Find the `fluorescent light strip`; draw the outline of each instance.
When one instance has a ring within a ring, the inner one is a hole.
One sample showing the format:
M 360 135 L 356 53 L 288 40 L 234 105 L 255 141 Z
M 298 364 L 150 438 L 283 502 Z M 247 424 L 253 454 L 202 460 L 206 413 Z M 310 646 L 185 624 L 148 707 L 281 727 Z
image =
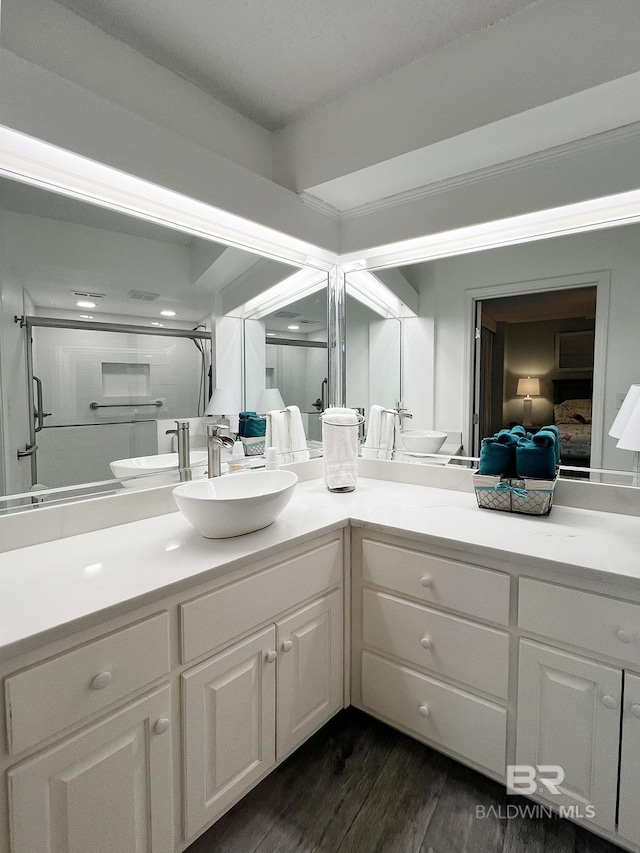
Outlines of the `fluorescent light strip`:
M 327 274 L 307 269 L 293 274 L 259 295 L 253 298 L 237 308 L 233 313 L 248 319 L 259 319 L 299 299 L 327 286 Z
M 346 287 L 347 293 L 383 317 L 397 319 L 403 316 L 415 316 L 414 312 L 407 308 L 401 300 L 374 275 L 367 271 L 348 272 L 346 279 Z
M 26 135 L 7 127 L 0 126 L 0 174 L 13 179 L 171 227 L 202 237 L 295 264 L 311 266 L 327 271 L 335 265 L 337 257 L 334 253 L 210 205 Z
M 346 254 L 340 257 L 340 265 L 344 272 L 399 266 L 533 241 L 546 238 L 629 224 L 640 221 L 640 189 L 550 209 L 438 233 L 432 235 L 380 246 L 364 252 Z

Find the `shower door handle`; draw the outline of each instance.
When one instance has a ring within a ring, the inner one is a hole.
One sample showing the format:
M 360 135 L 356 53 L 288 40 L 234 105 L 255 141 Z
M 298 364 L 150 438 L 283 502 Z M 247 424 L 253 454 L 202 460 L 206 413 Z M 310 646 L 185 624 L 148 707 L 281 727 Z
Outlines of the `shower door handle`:
M 34 410 L 35 430 L 36 433 L 43 429 L 44 423 L 44 418 L 52 414 L 44 412 L 42 380 L 38 377 L 34 375 L 33 378 L 36 388 L 36 397 Z

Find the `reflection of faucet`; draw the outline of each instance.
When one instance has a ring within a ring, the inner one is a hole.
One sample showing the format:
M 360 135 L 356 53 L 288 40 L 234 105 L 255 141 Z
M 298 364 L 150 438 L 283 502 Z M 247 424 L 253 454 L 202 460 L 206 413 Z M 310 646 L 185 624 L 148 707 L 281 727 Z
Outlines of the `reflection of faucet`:
M 166 435 L 173 434 L 177 436 L 178 462 L 179 474 L 181 482 L 192 480 L 192 474 L 190 466 L 190 445 L 189 420 L 176 420 L 177 429 L 167 430 Z
M 405 408 L 403 406 L 402 402 L 398 402 L 396 409 L 383 409 L 383 412 L 395 415 L 398 419 L 399 427 L 401 432 L 403 429 L 403 423 L 404 419 L 412 419 L 413 415 Z
M 324 407 L 323 402 L 321 398 L 317 398 L 316 401 L 311 404 L 312 406 L 316 408 L 317 411 L 323 411 Z
M 208 464 L 208 470 L 207 475 L 209 479 L 221 476 L 221 449 L 223 446 L 228 447 L 232 447 L 234 443 L 233 439 L 229 436 L 220 435 L 220 430 L 226 427 L 225 425 L 217 424 L 206 424 L 207 438 Z

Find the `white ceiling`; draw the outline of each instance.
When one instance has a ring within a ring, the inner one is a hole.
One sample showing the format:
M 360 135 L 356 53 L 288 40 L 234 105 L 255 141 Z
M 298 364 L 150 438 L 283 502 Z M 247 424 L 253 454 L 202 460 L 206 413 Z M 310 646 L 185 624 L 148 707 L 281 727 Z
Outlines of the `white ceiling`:
M 59 0 L 60 3 L 121 41 L 209 93 L 238 112 L 270 130 L 281 128 L 299 117 L 455 41 L 496 23 L 539 0 L 268 0 L 80 0 Z

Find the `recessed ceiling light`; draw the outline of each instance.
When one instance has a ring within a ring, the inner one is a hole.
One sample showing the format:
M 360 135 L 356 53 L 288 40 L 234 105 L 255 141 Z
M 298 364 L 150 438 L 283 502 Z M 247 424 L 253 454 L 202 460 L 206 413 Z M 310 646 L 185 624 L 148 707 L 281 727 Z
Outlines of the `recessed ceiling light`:
M 97 303 L 89 301 L 85 300 L 80 300 L 76 303 L 78 308 L 83 308 L 88 309 L 95 308 Z
M 92 315 L 82 314 L 84 315 L 80 315 L 80 319 L 86 320 L 90 320 L 94 318 L 93 317 Z
M 291 325 L 287 326 L 288 331 L 289 330 L 299 330 L 299 325 Z
M 172 317 L 176 316 L 176 312 L 172 310 L 166 309 L 161 311 L 160 312 L 161 316 L 168 317 Z
M 159 322 L 152 322 L 151 325 L 154 326 L 158 327 L 162 327 L 165 325 Z

